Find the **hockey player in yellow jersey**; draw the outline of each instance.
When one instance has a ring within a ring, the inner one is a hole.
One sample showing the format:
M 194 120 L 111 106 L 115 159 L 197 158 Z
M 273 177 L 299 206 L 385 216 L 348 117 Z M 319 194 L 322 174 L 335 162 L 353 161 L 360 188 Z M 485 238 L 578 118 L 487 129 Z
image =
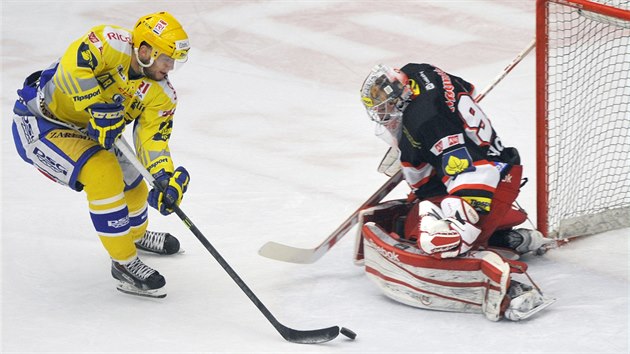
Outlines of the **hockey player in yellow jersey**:
M 168 12 L 158 12 L 140 18 L 131 30 L 111 25 L 102 25 L 93 28 L 69 46 L 60 59 L 44 70 L 33 73 L 26 80 L 14 107 L 13 135 L 19 155 L 49 178 L 76 191 L 85 191 L 91 219 L 97 234 L 112 260 L 111 273 L 118 282 L 117 288 L 125 293 L 162 298 L 166 294 L 164 276 L 138 259 L 137 249 L 160 254 L 173 254 L 179 251 L 179 241 L 168 233 L 147 231 L 148 204 L 166 215 L 172 212 L 173 203 L 180 204 L 191 178 L 184 167 L 174 168 L 168 145 L 177 103 L 177 95 L 167 76 L 177 63 L 187 61 L 190 46 L 188 36 L 178 21 Z M 130 122 L 137 155 L 146 168 L 164 188 L 164 192 L 148 188 L 141 175 L 113 145 Z

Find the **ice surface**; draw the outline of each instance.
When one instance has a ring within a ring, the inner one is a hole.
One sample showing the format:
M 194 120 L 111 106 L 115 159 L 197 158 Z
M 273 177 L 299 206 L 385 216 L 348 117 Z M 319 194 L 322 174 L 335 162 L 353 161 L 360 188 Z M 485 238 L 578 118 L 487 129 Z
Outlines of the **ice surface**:
M 483 89 L 533 38 L 534 26 L 534 1 L 205 1 L 142 2 L 40 1 L 2 1 L 2 247 L 2 352 L 65 352 L 88 353 L 157 352 L 380 353 L 388 352 L 499 353 L 627 353 L 629 348 L 628 266 L 629 229 L 588 237 L 541 257 L 529 257 L 530 275 L 546 293 L 559 299 L 554 305 L 524 323 L 490 322 L 481 315 L 433 312 L 413 308 L 388 300 L 352 261 L 353 231 L 314 265 L 293 265 L 258 257 L 258 247 L 270 240 L 307 248 L 316 246 L 386 180 L 375 169 L 387 147 L 376 138 L 360 103 L 358 89 L 372 66 L 380 62 L 399 67 L 409 62 L 427 62 L 464 77 Z M 173 257 L 143 256 L 144 261 L 166 276 L 169 295 L 163 300 L 138 298 L 118 293 L 109 274 L 109 260 L 91 226 L 84 195 L 53 184 L 19 159 L 11 140 L 10 123 L 15 91 L 30 72 L 44 68 L 62 53 L 68 44 L 94 25 L 108 23 L 131 27 L 140 15 L 164 9 L 170 11 L 185 25 L 194 48 L 186 65 L 171 76 L 180 100 L 171 145 L 174 161 L 190 170 L 192 183 L 181 207 L 280 321 L 299 330 L 341 325 L 359 334 L 355 342 L 342 338 L 318 347 L 285 342 L 176 216 L 163 217 L 151 210 L 151 229 L 174 232 L 187 252 Z M 520 148 L 529 181 L 518 201 L 534 215 L 534 62 L 531 54 L 481 103 L 506 144 Z M 391 197 L 402 197 L 407 190 L 399 187 Z

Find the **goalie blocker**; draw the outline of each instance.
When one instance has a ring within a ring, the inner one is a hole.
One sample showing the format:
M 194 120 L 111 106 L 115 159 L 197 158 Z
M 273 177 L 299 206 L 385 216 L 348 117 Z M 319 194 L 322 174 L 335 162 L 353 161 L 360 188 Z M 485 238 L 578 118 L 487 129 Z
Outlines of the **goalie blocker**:
M 416 240 L 404 238 L 407 214 L 416 205 L 403 200 L 393 200 L 362 211 L 360 226 L 355 251 L 355 264 L 364 265 L 367 276 L 375 282 L 385 295 L 396 301 L 419 308 L 452 312 L 481 313 L 490 320 L 497 321 L 503 318 L 516 321 L 528 318 L 553 303 L 556 299 L 544 298 L 540 292 L 525 284 L 512 280 L 514 275 L 525 273 L 527 269 L 527 264 L 514 260 L 507 260 L 491 249 L 469 251 L 460 257 L 439 259 L 423 252 L 418 246 Z

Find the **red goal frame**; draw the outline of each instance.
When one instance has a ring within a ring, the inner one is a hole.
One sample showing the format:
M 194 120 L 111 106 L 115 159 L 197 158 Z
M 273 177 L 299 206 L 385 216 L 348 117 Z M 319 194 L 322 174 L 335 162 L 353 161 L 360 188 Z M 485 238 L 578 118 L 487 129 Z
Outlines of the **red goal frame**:
M 537 169 L 536 173 L 537 181 L 536 189 L 537 201 L 537 228 L 545 235 L 549 234 L 549 212 L 548 168 L 548 122 L 547 118 L 548 106 L 548 93 L 547 88 L 548 70 L 547 66 L 548 58 L 548 4 L 553 3 L 588 11 L 624 20 L 630 21 L 630 11 L 587 0 L 536 0 L 536 7 L 536 131 L 536 146 Z

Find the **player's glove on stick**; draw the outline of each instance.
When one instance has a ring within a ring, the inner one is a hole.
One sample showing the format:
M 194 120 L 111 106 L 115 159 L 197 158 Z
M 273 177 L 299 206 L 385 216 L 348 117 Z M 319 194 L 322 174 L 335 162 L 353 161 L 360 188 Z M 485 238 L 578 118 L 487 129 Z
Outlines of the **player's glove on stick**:
M 173 212 L 172 206 L 180 204 L 184 193 L 186 192 L 190 177 L 186 169 L 182 167 L 178 167 L 173 173 L 174 174 L 167 173 L 163 170 L 160 171 L 154 176 L 157 183 L 162 187 L 162 192 L 156 188 L 154 188 L 149 192 L 148 199 L 148 203 L 162 214 L 167 216 Z
M 90 138 L 98 142 L 100 145 L 106 149 L 110 149 L 114 143 L 121 135 L 125 127 L 124 112 L 124 107 L 119 103 L 96 103 L 87 108 L 87 110 L 91 116 L 87 128 L 87 133 Z

